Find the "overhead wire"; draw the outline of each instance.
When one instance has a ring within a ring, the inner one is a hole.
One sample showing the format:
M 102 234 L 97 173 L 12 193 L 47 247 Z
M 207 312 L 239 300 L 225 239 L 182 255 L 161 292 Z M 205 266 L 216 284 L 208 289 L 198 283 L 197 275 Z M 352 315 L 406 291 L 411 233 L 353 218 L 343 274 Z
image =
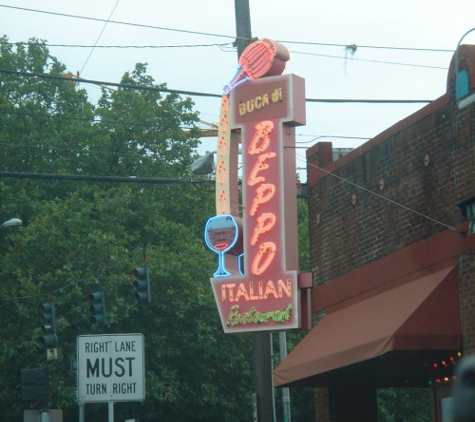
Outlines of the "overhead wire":
M 106 19 L 56 12 L 35 9 L 9 5 L 0 4 L 1 7 L 31 12 L 51 15 L 85 20 L 131 26 L 153 29 L 197 35 L 202 35 L 212 37 L 226 38 L 235 40 L 240 39 L 251 41 L 254 40 L 245 37 L 241 37 L 234 35 L 221 34 L 208 32 L 166 27 L 151 25 Z M 396 50 L 427 52 L 453 53 L 454 50 L 430 48 L 419 48 L 405 47 L 387 46 L 365 45 L 330 43 L 306 41 L 284 40 L 275 40 L 281 43 L 288 44 L 295 44 L 319 46 L 330 47 L 355 48 L 375 49 Z
M 308 166 L 312 167 L 321 171 L 326 174 L 344 182 L 379 198 L 390 203 L 422 217 L 428 220 L 438 224 L 452 231 L 457 231 L 456 228 L 445 223 L 439 221 L 416 210 L 391 199 L 360 185 L 340 176 L 333 172 L 327 170 L 313 163 L 307 163 L 306 157 L 296 154 L 297 158 L 301 160 L 306 162 Z
M 172 89 L 129 84 L 118 83 L 103 81 L 72 77 L 51 75 L 49 74 L 14 71 L 4 69 L 0 69 L 0 73 L 42 78 L 76 82 L 77 83 L 88 83 L 96 85 L 112 86 L 121 88 L 160 92 L 182 95 L 207 97 L 222 98 L 222 94 L 216 94 L 193 91 L 189 91 Z M 365 103 L 388 104 L 399 104 L 422 103 L 429 103 L 433 100 L 425 99 L 396 100 L 378 99 L 324 99 L 306 98 L 305 102 L 338 103 Z
M 140 45 L 89 45 L 69 44 L 71 45 L 63 44 L 40 43 L 30 42 L 10 42 L 9 45 L 43 45 L 47 47 L 81 48 L 120 49 L 146 49 L 181 48 L 203 47 L 216 46 L 221 49 L 232 44 L 229 43 L 215 44 L 204 44 L 166 45 L 161 46 L 157 45 Z M 443 70 L 447 70 L 447 66 L 436 66 L 413 63 L 396 62 L 383 60 L 369 59 L 354 57 L 349 58 L 344 56 L 340 56 L 317 53 L 291 50 L 291 54 L 296 54 L 340 60 L 348 60 L 362 62 L 374 63 L 401 66 L 416 67 Z M 235 53 L 235 48 L 231 51 Z M 82 73 L 83 69 L 79 72 Z
M 95 48 L 106 28 L 112 16 L 120 1 L 121 0 L 117 0 L 117 1 L 110 14 L 107 20 L 104 24 L 102 29 L 98 36 L 94 45 L 90 51 L 80 71 L 79 70 L 79 74 L 83 74 L 84 69 L 88 62 Z

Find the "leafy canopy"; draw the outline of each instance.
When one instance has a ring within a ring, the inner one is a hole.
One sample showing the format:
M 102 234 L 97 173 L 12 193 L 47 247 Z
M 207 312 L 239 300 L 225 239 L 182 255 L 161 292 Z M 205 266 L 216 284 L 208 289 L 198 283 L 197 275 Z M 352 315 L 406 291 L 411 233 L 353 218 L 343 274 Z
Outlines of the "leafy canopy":
M 64 409 L 64 420 L 78 420 L 77 402 L 72 401 L 76 375 L 70 371 L 71 360 L 76 358 L 77 335 L 138 332 L 144 333 L 146 348 L 146 399 L 141 403 L 116 403 L 115 419 L 194 421 L 250 421 L 253 386 L 250 362 L 251 345 L 249 336 L 232 337 L 223 335 L 208 280 L 216 265 L 216 257 L 205 248 L 202 233 L 207 218 L 213 214 L 214 194 L 211 184 L 133 184 L 3 177 L 0 181 L 1 222 L 14 216 L 23 219 L 23 226 L 0 230 L 1 323 L 0 340 L 0 405 L 3 421 L 23 421 L 22 411 L 30 406 L 15 397 L 14 374 L 21 369 L 48 366 L 50 370 L 51 407 Z M 191 100 L 174 94 L 164 95 L 154 88 L 162 88 L 147 73 L 146 64 L 137 64 L 133 71 L 124 74 L 120 83 L 151 88 L 146 90 L 123 88 L 112 90 L 104 88 L 97 104 L 91 104 L 83 86 L 67 81 L 0 72 L 0 171 L 9 172 L 193 179 L 188 167 L 196 157 L 196 125 L 198 115 Z M 0 69 L 58 76 L 66 73 L 66 66 L 50 55 L 43 41 L 35 40 L 14 46 L 3 36 L 0 40 Z M 41 335 L 37 307 L 44 302 L 55 302 L 58 339 L 64 355 L 61 361 L 46 362 L 46 352 L 37 348 L 36 339 Z M 150 270 L 152 303 L 141 306 L 134 305 L 130 271 L 146 262 Z M 100 280 L 104 288 L 108 324 L 104 326 L 91 326 L 86 296 L 98 289 Z M 107 405 L 86 405 L 86 420 L 105 420 Z

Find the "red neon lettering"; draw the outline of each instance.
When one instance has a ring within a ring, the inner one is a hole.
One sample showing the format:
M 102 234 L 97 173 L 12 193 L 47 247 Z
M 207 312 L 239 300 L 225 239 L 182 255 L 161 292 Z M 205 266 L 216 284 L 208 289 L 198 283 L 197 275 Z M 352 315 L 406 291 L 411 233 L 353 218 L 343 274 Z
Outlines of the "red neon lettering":
M 257 244 L 260 235 L 269 231 L 270 231 L 275 224 L 276 220 L 276 215 L 270 212 L 266 212 L 259 216 L 257 220 L 257 226 L 255 227 L 253 235 L 250 241 L 251 245 L 254 246 Z
M 271 294 L 275 297 L 273 298 L 278 298 L 277 292 L 275 288 L 274 284 L 270 279 L 267 284 L 265 293 L 264 294 L 264 299 L 267 299 L 270 293 Z
M 249 284 L 249 291 L 250 289 L 249 296 L 251 301 L 254 300 L 258 300 L 259 298 L 258 296 L 254 295 L 254 284 L 255 283 L 251 282 Z
M 227 284 L 224 286 L 228 288 L 228 293 L 230 302 L 233 302 L 234 300 L 234 289 L 236 285 L 235 283 L 230 283 L 232 284 Z
M 270 143 L 269 135 L 272 131 L 274 127 L 273 121 L 264 121 L 259 123 L 255 127 L 256 131 L 250 143 L 248 150 L 249 154 L 253 155 L 258 154 L 266 150 Z
M 276 152 L 270 152 L 263 154 L 259 155 L 257 160 L 252 169 L 250 173 L 247 181 L 248 185 L 253 186 L 258 183 L 265 181 L 265 177 L 261 176 L 257 176 L 258 172 L 269 168 L 269 165 L 264 163 L 267 158 L 272 158 L 276 157 Z
M 285 292 L 288 297 L 292 297 L 291 284 L 291 280 L 289 279 L 287 279 L 285 285 L 283 280 L 278 280 L 278 288 L 279 298 L 281 298 L 283 297 L 283 293 L 285 290 Z
M 236 283 L 224 284 L 221 287 L 221 299 L 223 303 L 229 301 L 230 303 L 234 302 L 238 302 L 242 299 L 246 301 L 250 301 L 263 300 L 268 299 L 270 295 L 276 298 L 283 298 L 284 292 L 288 298 L 292 297 L 291 283 L 291 279 L 283 280 L 279 279 L 275 284 L 271 279 L 265 283 L 265 290 L 264 287 L 264 282 L 260 281 L 258 283 L 258 292 L 254 291 L 255 282 L 240 283 L 236 290 Z
M 244 283 L 241 283 L 238 288 L 238 289 L 235 300 L 233 301 L 240 301 L 238 300 L 242 297 L 247 301 L 249 301 L 249 297 L 246 289 Z
M 256 195 L 253 201 L 249 214 L 254 217 L 260 205 L 267 202 L 274 196 L 276 189 L 274 184 L 261 184 L 256 190 Z
M 260 275 L 268 268 L 272 261 L 275 255 L 276 251 L 276 245 L 272 242 L 264 242 L 259 246 L 259 250 L 253 260 L 251 268 L 252 273 L 256 275 Z M 264 258 L 263 262 L 260 261 Z

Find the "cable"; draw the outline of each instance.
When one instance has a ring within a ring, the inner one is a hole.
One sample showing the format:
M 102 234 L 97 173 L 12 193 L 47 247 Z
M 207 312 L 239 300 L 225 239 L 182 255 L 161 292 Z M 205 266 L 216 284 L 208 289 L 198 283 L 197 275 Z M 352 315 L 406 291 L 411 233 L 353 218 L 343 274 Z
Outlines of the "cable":
M 313 135 L 305 135 L 299 134 L 296 136 L 311 136 L 314 138 L 308 141 L 297 141 L 294 143 L 299 144 L 307 144 L 314 141 L 318 139 L 325 138 L 347 139 L 358 140 L 368 140 L 372 138 L 370 137 L 365 137 L 351 136 L 331 135 L 321 135 L 317 136 Z
M 218 46 L 220 48 L 233 45 L 229 43 L 198 45 L 200 44 L 192 45 L 174 45 L 158 46 L 146 45 L 142 46 L 136 45 L 104 45 L 100 46 L 96 45 L 91 46 L 89 45 L 83 45 L 73 44 L 69 45 L 63 44 L 36 43 L 26 42 L 20 42 L 18 43 L 7 43 L 10 45 L 15 45 L 19 44 L 24 45 L 43 45 L 47 47 L 59 47 L 82 48 L 96 48 L 109 49 L 113 48 L 120 49 L 140 49 L 151 48 L 155 49 L 162 48 L 181 48 L 185 47 L 189 48 L 196 47 Z M 447 67 L 437 66 L 423 65 L 411 63 L 392 62 L 383 60 L 365 59 L 355 57 L 351 57 L 351 60 L 357 61 L 404 66 L 434 69 L 447 70 Z M 296 51 L 292 50 L 291 53 L 319 57 L 343 60 L 347 60 L 347 58 L 342 56 L 337 56 L 306 52 Z M 235 49 L 233 46 L 233 53 Z
M 190 44 L 168 45 L 97 45 L 67 44 L 36 43 L 34 42 L 9 42 L 5 44 L 14 46 L 15 45 L 38 46 L 53 47 L 76 48 L 89 48 L 112 49 L 151 49 L 174 48 L 187 48 L 210 47 L 220 47 L 218 48 L 227 47 L 232 47 L 233 43 L 227 43 L 195 44 Z M 234 51 L 236 49 L 233 47 Z
M 118 125 L 135 126 L 140 126 L 151 127 L 158 126 L 162 129 L 175 129 L 190 130 L 194 129 L 199 130 L 205 130 L 201 128 L 196 126 L 165 126 L 159 123 L 130 122 L 117 121 L 111 120 L 106 120 L 98 118 L 90 118 L 70 116 L 66 116 L 61 114 L 55 115 L 39 113 L 21 112 L 2 110 L 0 107 L 0 114 L 5 114 L 23 116 L 43 117 L 44 118 L 58 119 L 80 121 L 95 123 L 114 124 Z
M 111 176 L 72 175 L 60 174 L 36 173 L 18 172 L 0 171 L 0 178 L 4 177 L 25 179 L 24 178 L 32 179 L 55 180 L 85 181 L 98 182 L 134 183 L 155 184 L 211 184 L 216 182 L 214 180 L 202 179 L 197 180 L 178 178 L 147 178 L 131 176 L 127 177 Z
M 110 20 L 108 21 L 104 19 L 98 18 L 75 15 L 63 13 L 46 11 L 28 8 L 0 4 L 0 8 L 1 7 L 25 11 L 45 14 L 78 19 L 94 21 L 99 22 L 107 22 L 115 24 L 130 26 L 143 28 L 164 30 L 174 32 L 185 33 L 197 35 L 202 35 L 214 37 L 228 38 L 233 39 L 240 38 L 248 40 L 248 38 L 239 37 L 220 34 L 216 34 L 197 31 L 185 30 L 173 28 L 162 27 L 150 25 L 133 23 L 121 21 Z
M 99 85 L 113 86 L 121 88 L 133 89 L 150 91 L 171 93 L 180 95 L 197 96 L 207 97 L 222 98 L 222 94 L 215 94 L 191 91 L 177 90 L 170 89 L 127 84 L 115 83 L 111 82 L 69 77 L 25 72 L 0 69 L 0 73 L 11 74 L 32 77 L 38 77 L 42 78 L 69 81 Z M 358 103 L 391 104 L 425 103 L 429 103 L 433 100 L 391 100 L 369 99 L 311 99 L 307 98 L 305 102 L 337 103 Z
M 154 29 L 164 30 L 168 31 L 215 37 L 234 39 L 241 39 L 251 41 L 255 40 L 250 38 L 220 34 L 171 28 L 140 24 L 121 21 L 106 20 L 98 18 L 75 15 L 41 10 L 0 4 L 1 7 L 25 11 L 52 15 L 78 19 L 88 20 L 100 22 Z M 374 49 L 403 50 L 409 51 L 453 53 L 455 50 L 420 48 L 381 46 L 364 45 L 358 46 L 359 45 L 314 42 L 302 41 L 280 40 L 275 40 L 280 43 L 287 44 L 296 44 L 348 48 L 355 49 L 359 48 Z
M 120 88 L 135 89 L 156 92 L 162 92 L 174 94 L 180 94 L 192 96 L 214 97 L 221 98 L 222 94 L 211 94 L 192 91 L 176 90 L 166 88 L 162 88 L 139 85 L 126 84 L 102 81 L 93 80 L 81 78 L 80 79 L 71 77 L 54 75 L 15 71 L 0 69 L 0 73 L 11 74 L 32 77 L 37 77 L 56 80 L 71 81 L 78 83 L 89 83 L 97 85 L 101 85 L 112 86 Z
M 384 46 L 364 45 L 355 45 L 357 44 L 350 45 L 331 43 L 310 42 L 304 41 L 297 41 L 281 40 L 278 42 L 285 44 L 295 44 L 310 45 L 321 46 L 338 47 L 342 47 L 346 49 L 350 49 L 354 50 L 362 48 L 367 49 L 376 49 L 399 50 L 410 51 L 431 52 L 454 53 L 454 50 L 440 49 L 421 48 L 399 47 Z
M 83 66 L 82 67 L 79 73 L 80 74 L 82 74 L 84 69 L 88 62 L 94 50 L 102 35 L 116 8 L 120 1 L 121 0 L 117 0 L 117 1 L 111 12 L 100 33 L 96 40 L 95 44 L 94 45 L 88 55 Z
M 355 187 L 373 195 L 379 198 L 389 202 L 402 208 L 418 215 L 433 222 L 443 226 L 448 229 L 452 231 L 456 231 L 458 230 L 454 227 L 446 224 L 428 216 L 417 211 L 413 209 L 384 196 L 362 186 L 348 180 L 332 172 L 326 170 L 314 164 L 307 162 L 306 158 L 297 154 L 297 158 L 298 158 L 307 163 L 307 165 L 315 168 L 342 181 L 347 183 Z
M 438 69 L 447 71 L 447 67 L 436 66 L 424 65 L 409 63 L 394 62 L 378 60 L 370 59 L 364 59 L 360 58 L 352 57 L 348 59 L 345 57 L 336 56 L 320 54 L 315 53 L 301 52 L 292 51 L 293 54 L 298 54 L 314 56 L 328 58 L 350 60 L 377 63 L 394 65 L 414 67 L 427 68 L 434 69 Z

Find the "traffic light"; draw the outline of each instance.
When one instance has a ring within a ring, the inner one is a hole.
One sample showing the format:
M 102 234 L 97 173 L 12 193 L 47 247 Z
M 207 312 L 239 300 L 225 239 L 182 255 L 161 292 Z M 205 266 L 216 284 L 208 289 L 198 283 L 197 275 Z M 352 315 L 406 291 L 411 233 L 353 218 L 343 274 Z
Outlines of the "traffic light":
M 97 292 L 93 293 L 88 296 L 88 301 L 91 302 L 90 309 L 92 315 L 90 320 L 92 324 L 102 324 L 100 325 L 106 324 L 106 320 L 105 305 L 104 295 L 102 291 Z
M 148 267 L 143 267 L 134 269 L 132 273 L 133 281 L 132 285 L 135 292 L 134 295 L 134 300 L 136 304 L 141 303 L 147 302 L 151 302 L 150 286 L 149 273 Z
M 21 390 L 21 397 L 23 401 L 46 403 L 50 401 L 49 369 L 49 368 L 26 369 L 22 369 L 20 374 Z
M 39 305 L 39 316 L 41 324 L 43 335 L 37 339 L 37 346 L 41 348 L 50 349 L 57 347 L 58 341 L 56 334 L 56 327 L 55 314 L 54 303 L 48 302 L 50 303 L 44 303 Z

